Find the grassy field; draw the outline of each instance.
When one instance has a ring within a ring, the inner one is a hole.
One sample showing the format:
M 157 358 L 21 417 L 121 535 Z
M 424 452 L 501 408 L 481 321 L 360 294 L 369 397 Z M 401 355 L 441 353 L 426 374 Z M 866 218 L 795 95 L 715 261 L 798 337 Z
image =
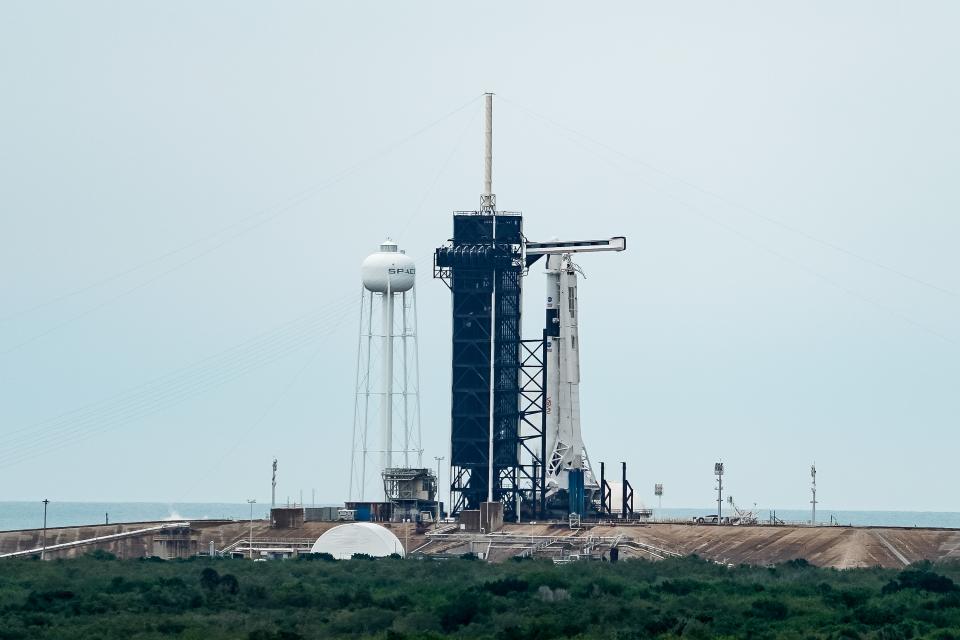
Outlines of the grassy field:
M 580 638 L 919 638 L 960 638 L 960 565 L 912 567 L 904 571 L 869 569 L 840 571 L 811 567 L 801 560 L 770 568 L 748 567 L 727 568 L 693 558 L 658 562 L 583 563 L 555 566 L 549 562 L 531 560 L 494 565 L 467 559 L 442 560 L 360 559 L 337 562 L 320 558 L 270 562 L 198 559 L 185 561 L 117 560 L 102 552 L 81 559 L 52 561 L 18 560 L 0 562 L 0 638 L 113 639 L 194 639 L 293 640 L 301 638 L 367 637 L 396 639 L 445 637 L 515 639 Z

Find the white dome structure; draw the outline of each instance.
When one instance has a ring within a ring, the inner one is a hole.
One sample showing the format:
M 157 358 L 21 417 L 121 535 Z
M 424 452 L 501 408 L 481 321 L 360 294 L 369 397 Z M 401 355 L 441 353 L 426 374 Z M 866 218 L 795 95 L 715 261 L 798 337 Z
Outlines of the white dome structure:
M 375 557 L 384 557 L 394 554 L 404 555 L 403 543 L 389 530 L 379 525 L 367 522 L 355 522 L 336 526 L 322 534 L 311 549 L 311 553 L 329 553 L 336 559 L 350 559 L 355 553 L 360 553 Z

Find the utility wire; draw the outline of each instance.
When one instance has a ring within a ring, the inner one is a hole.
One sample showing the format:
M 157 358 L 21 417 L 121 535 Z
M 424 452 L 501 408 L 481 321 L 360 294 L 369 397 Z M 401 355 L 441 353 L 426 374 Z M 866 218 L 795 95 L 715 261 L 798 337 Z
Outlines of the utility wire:
M 205 391 L 218 387 L 251 371 L 258 369 L 298 350 L 305 344 L 317 337 L 319 331 L 327 327 L 326 320 L 334 319 L 338 327 L 350 305 L 342 305 L 338 309 L 291 333 L 270 336 L 267 341 L 254 342 L 251 348 L 239 351 L 232 349 L 227 358 L 208 359 L 202 367 L 188 369 L 184 375 L 163 377 L 158 383 L 142 385 L 135 391 L 116 401 L 100 403 L 86 410 L 70 412 L 57 419 L 33 425 L 26 434 L 22 428 L 2 439 L 5 451 L 0 454 L 0 461 L 22 448 L 34 448 L 47 442 L 77 435 L 116 422 L 125 422 L 166 408 Z M 27 444 L 18 448 L 17 444 Z
M 44 425 L 65 418 L 69 418 L 94 409 L 99 406 L 112 402 L 117 402 L 122 398 L 127 397 L 153 385 L 157 385 L 206 366 L 220 358 L 220 362 L 228 356 L 242 350 L 249 349 L 275 339 L 282 334 L 300 330 L 322 314 L 322 310 L 316 310 L 290 321 L 258 334 L 242 342 L 208 356 L 188 365 L 176 369 L 167 374 L 148 380 L 134 387 L 129 388 L 98 402 L 83 406 L 40 422 L 7 432 L 4 436 L 0 436 L 0 442 L 6 437 L 21 432 L 35 432 Z M 345 297 L 332 302 L 334 306 L 345 301 Z
M 96 306 L 0 352 L 0 357 L 20 348 L 102 308 L 116 300 L 136 291 L 218 249 L 233 240 L 277 218 L 310 199 L 319 192 L 331 187 L 365 167 L 462 111 L 480 99 L 482 93 L 442 116 L 402 138 L 387 145 L 371 155 L 339 172 L 329 179 L 301 191 L 289 198 L 283 203 L 257 212 L 241 220 L 222 227 L 211 233 L 128 268 L 77 289 L 0 318 L 1 323 L 46 307 L 109 283 L 156 263 L 212 240 L 233 229 L 241 227 L 237 232 L 218 244 L 140 284 L 124 291 Z
M 82 429 L 89 425 L 100 424 L 120 416 L 128 416 L 133 413 L 138 413 L 145 408 L 162 407 L 171 401 L 217 387 L 251 370 L 259 368 L 295 351 L 316 337 L 319 331 L 325 328 L 326 324 L 317 324 L 312 327 L 308 327 L 295 334 L 275 338 L 272 343 L 256 345 L 254 349 L 232 355 L 229 359 L 217 361 L 206 367 L 191 371 L 183 376 L 168 379 L 159 384 L 149 386 L 135 394 L 131 394 L 119 402 L 107 403 L 78 415 L 72 415 L 62 420 L 47 423 L 42 429 L 3 438 L 7 448 L 14 444 L 24 442 L 34 443 L 48 437 L 56 438 Z
M 506 98 L 498 93 L 498 99 L 512 105 L 530 116 L 541 120 L 553 126 L 573 134 L 629 161 L 640 165 L 667 178 L 719 201 L 734 209 L 738 209 L 748 214 L 774 225 L 797 234 L 809 240 L 872 266 L 894 274 L 904 279 L 947 295 L 960 298 L 960 293 L 915 276 L 896 268 L 827 240 L 735 201 L 715 191 L 703 187 L 659 168 L 643 160 L 627 154 L 582 132 L 567 126 L 529 108 Z
M 449 166 L 453 158 L 459 149 L 472 121 L 468 118 L 464 126 L 459 135 L 456 139 L 453 147 L 443 162 L 430 185 L 424 193 L 415 209 L 405 222 L 397 236 L 398 239 L 402 238 L 403 234 L 421 213 L 424 205 L 428 197 L 432 193 Z
M 304 341 L 287 347 L 259 361 L 247 363 L 222 376 L 196 383 L 184 390 L 169 392 L 158 397 L 147 397 L 145 402 L 119 408 L 102 416 L 94 416 L 79 425 L 71 425 L 67 428 L 54 433 L 49 433 L 35 442 L 19 447 L 7 450 L 0 454 L 0 466 L 11 466 L 28 459 L 54 451 L 125 424 L 160 412 L 229 382 L 250 372 L 284 357 L 301 351 L 301 347 L 309 342 Z M 333 333 L 339 326 L 339 321 L 326 334 Z M 314 335 L 312 339 L 318 339 L 320 335 Z
M 224 461 L 235 453 L 242 442 L 246 442 L 248 435 L 258 428 L 295 386 L 303 375 L 315 361 L 322 352 L 323 344 L 319 344 L 313 351 L 259 415 L 255 420 L 251 421 L 247 427 L 239 435 L 234 437 L 234 444 L 211 465 L 201 465 L 204 471 L 201 477 L 190 483 L 190 489 L 176 502 L 183 502 L 192 495 L 195 488 L 201 485 L 217 471 Z
M 98 403 L 91 404 L 44 421 L 16 429 L 0 437 L 3 451 L 0 455 L 0 466 L 9 466 L 83 440 L 89 437 L 170 408 L 208 391 L 218 388 L 244 375 L 299 351 L 313 340 L 332 333 L 339 328 L 355 304 L 350 295 L 340 297 L 320 313 L 308 314 L 174 372 L 154 379 Z M 317 351 L 322 350 L 322 344 L 317 346 Z
M 911 325 L 949 344 L 957 346 L 957 342 L 952 338 L 872 298 L 836 281 L 827 275 L 806 265 L 799 261 L 741 232 L 732 226 L 704 212 L 698 207 L 668 191 L 662 189 L 655 184 L 611 159 L 598 156 L 612 166 L 624 173 L 640 181 L 653 191 L 678 202 L 695 215 L 710 222 L 758 248 L 836 288 L 847 294 Z M 576 138 L 568 137 L 569 140 L 584 150 L 597 155 L 595 151 L 584 145 L 582 141 Z

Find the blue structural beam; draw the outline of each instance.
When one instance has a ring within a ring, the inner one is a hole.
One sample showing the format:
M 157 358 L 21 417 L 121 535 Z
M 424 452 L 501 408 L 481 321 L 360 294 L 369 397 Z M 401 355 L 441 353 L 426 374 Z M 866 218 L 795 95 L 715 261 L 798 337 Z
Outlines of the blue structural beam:
M 570 514 L 585 515 L 585 502 L 584 471 L 581 469 L 572 469 L 568 471 L 568 487 L 569 505 L 568 509 Z

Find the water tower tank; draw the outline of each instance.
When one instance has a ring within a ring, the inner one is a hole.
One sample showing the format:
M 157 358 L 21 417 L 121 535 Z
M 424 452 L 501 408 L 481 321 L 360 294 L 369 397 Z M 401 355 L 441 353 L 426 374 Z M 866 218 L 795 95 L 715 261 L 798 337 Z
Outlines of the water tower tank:
M 392 293 L 396 293 L 408 291 L 413 288 L 415 280 L 415 263 L 413 259 L 398 250 L 398 245 L 388 238 L 380 246 L 380 250 L 370 255 L 362 262 L 361 269 L 362 282 L 365 288 L 370 291 L 385 294 L 388 290 Z

